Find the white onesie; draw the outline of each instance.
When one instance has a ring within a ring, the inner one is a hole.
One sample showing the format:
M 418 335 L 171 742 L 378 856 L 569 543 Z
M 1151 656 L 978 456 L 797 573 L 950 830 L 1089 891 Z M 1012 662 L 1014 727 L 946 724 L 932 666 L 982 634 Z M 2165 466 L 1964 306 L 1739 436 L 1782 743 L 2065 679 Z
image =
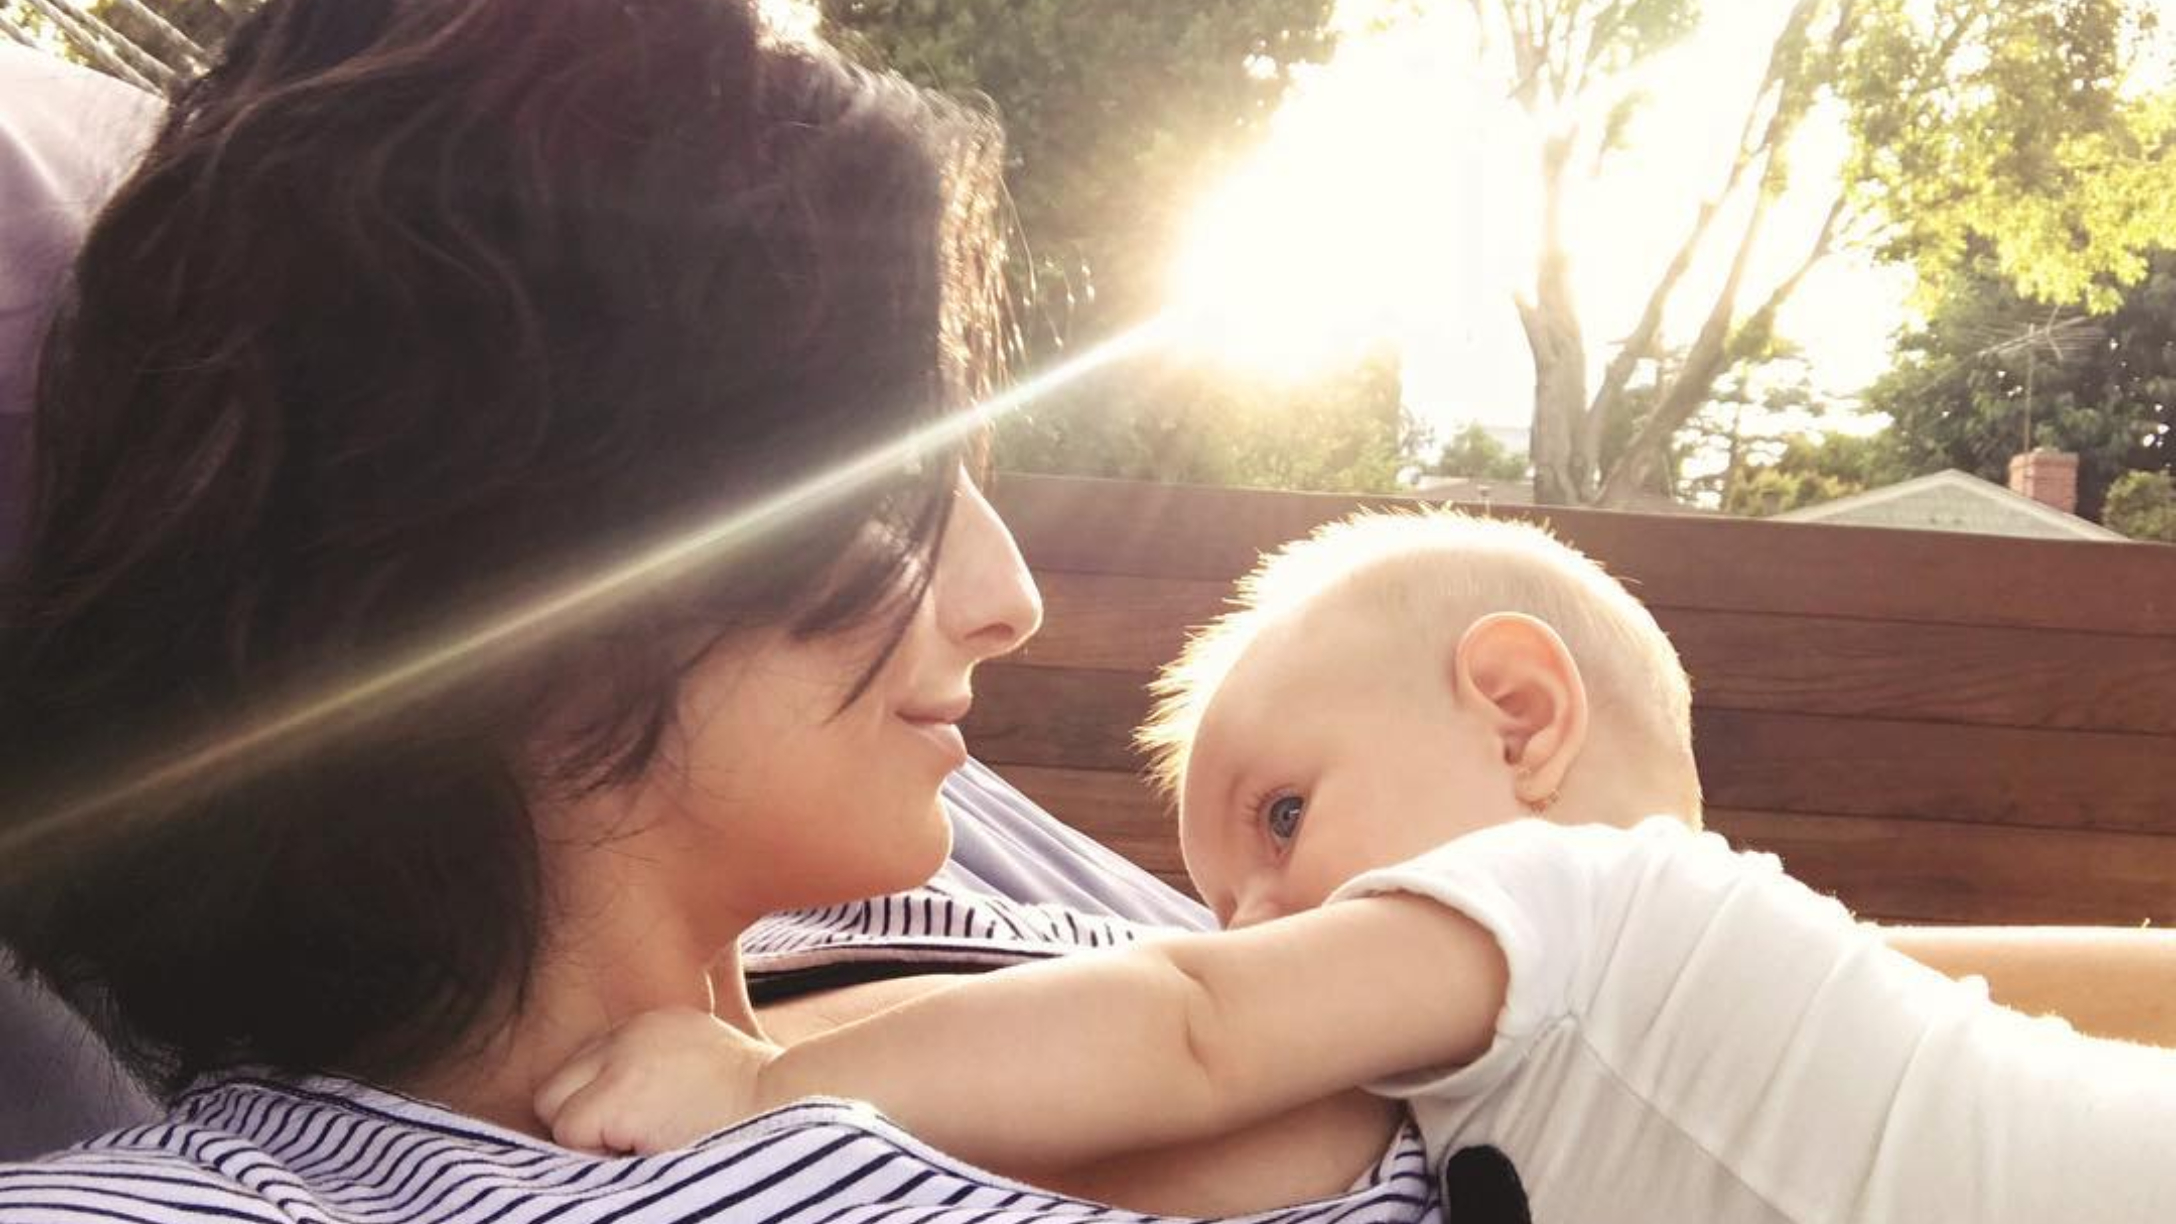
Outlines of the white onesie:
M 1839 905 L 1782 874 L 1773 856 L 1733 853 L 1722 840 L 1659 818 L 1630 831 L 1523 821 L 1482 832 L 1347 883 L 1337 898 L 1399 891 L 1433 898 L 1473 917 L 1500 940 L 1510 968 L 1510 992 L 1490 1050 L 1463 1070 L 1405 1076 L 1373 1089 L 1410 1102 L 1437 1169 L 1449 1153 L 1478 1144 L 1499 1147 L 1519 1170 L 1536 1224 L 1849 1221 L 1859 1224 L 2176 1221 L 2176 1052 L 2085 1038 L 2058 1020 L 2027 1018 L 1890 950 Z

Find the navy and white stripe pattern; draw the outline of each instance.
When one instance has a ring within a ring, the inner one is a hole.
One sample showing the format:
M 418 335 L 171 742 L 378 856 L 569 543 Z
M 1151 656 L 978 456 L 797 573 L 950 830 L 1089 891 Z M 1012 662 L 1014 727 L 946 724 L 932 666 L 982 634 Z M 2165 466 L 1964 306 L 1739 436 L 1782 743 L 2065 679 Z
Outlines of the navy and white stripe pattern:
M 750 1224 L 1022 1224 L 1034 1221 L 1148 1222 L 1157 1219 L 1043 1192 L 963 1164 L 916 1141 L 865 1106 L 839 1101 L 808 1101 L 736 1126 L 686 1150 L 653 1157 L 591 1158 L 395 1095 L 333 1078 L 292 1084 L 237 1077 L 185 1095 L 167 1122 L 115 1134 L 40 1162 L 0 1167 L 0 1224 L 183 1224 L 352 1222 L 358 1224 L 662 1224 L 711 1220 Z M 1424 1150 L 1409 1126 L 1392 1150 L 1347 1196 L 1248 1217 L 1268 1224 L 1407 1224 L 1436 1220 Z
M 1061 905 L 1024 903 L 957 886 L 940 879 L 920 889 L 826 908 L 772 915 L 752 926 L 740 940 L 744 968 L 752 982 L 772 974 L 858 961 L 994 966 L 1053 957 L 1086 949 L 1114 947 L 1171 930 L 1114 916 L 1087 914 Z

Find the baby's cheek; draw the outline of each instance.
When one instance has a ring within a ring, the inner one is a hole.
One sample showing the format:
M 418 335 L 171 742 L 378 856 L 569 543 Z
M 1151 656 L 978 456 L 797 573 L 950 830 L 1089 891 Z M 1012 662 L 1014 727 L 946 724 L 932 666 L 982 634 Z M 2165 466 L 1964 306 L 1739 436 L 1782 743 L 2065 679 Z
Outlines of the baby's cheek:
M 1322 851 L 1295 864 L 1287 879 L 1288 909 L 1293 912 L 1316 908 L 1341 886 L 1354 877 L 1381 864 L 1369 861 L 1349 846 L 1322 847 Z

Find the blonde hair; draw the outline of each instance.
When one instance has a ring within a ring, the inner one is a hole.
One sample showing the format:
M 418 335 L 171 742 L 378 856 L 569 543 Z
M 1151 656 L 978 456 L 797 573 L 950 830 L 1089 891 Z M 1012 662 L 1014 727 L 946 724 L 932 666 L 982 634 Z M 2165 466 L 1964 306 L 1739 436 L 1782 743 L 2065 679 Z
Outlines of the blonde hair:
M 1563 639 L 1586 683 L 1593 725 L 1625 735 L 1635 749 L 1673 757 L 1697 798 L 1691 743 L 1689 679 L 1673 646 L 1647 609 L 1598 564 L 1537 526 L 1438 509 L 1362 513 L 1323 527 L 1266 558 L 1238 584 L 1231 612 L 1193 633 L 1179 657 L 1163 669 L 1151 688 L 1157 703 L 1134 738 L 1149 758 L 1151 779 L 1168 798 L 1179 795 L 1196 732 L 1214 694 L 1265 626 L 1312 601 L 1332 596 L 1364 598 L 1369 606 L 1404 622 L 1418 641 L 1455 640 L 1478 618 L 1496 612 L 1523 612 L 1549 625 Z

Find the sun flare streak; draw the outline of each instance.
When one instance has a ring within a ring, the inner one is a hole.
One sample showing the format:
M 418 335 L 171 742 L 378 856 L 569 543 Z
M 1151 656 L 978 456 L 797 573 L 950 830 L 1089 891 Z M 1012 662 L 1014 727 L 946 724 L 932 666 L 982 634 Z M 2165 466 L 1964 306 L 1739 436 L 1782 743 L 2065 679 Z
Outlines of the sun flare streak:
M 125 781 L 67 798 L 0 835 L 0 874 L 30 862 L 35 848 L 96 818 L 132 819 L 129 809 L 172 791 L 223 784 L 297 756 L 323 740 L 368 720 L 381 719 L 483 667 L 606 616 L 651 590 L 730 558 L 735 550 L 794 520 L 857 493 L 868 483 L 964 439 L 1040 398 L 1100 370 L 1167 345 L 1173 329 L 1157 317 L 960 412 L 827 469 L 768 497 L 679 532 L 599 574 L 589 575 L 392 658 L 354 682 L 304 694 L 268 713 L 137 771 L 124 771 Z

